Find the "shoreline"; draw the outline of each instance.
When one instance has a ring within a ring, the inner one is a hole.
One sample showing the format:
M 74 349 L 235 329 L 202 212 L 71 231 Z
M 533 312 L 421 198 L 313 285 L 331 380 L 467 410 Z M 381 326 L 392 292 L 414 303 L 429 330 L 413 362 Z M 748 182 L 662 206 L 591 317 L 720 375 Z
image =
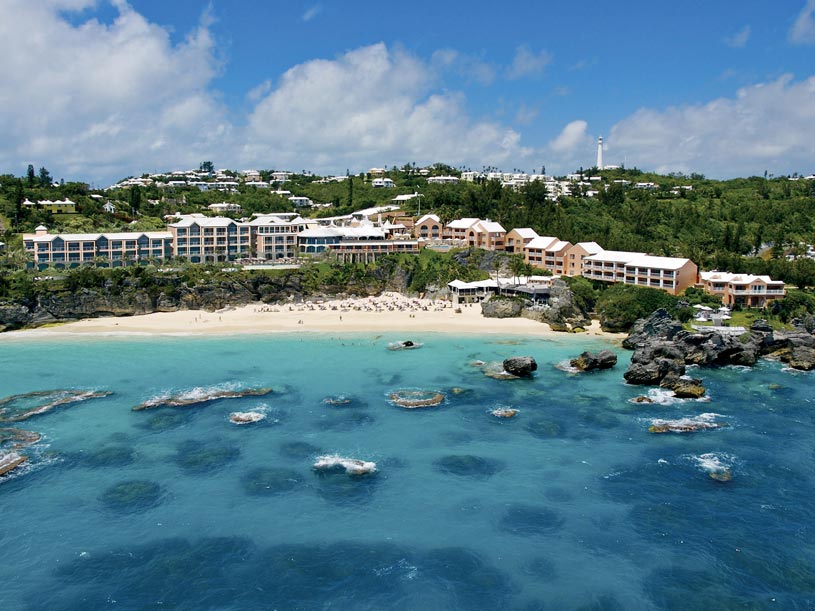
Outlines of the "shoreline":
M 462 306 L 460 314 L 447 304 L 424 299 L 408 298 L 395 293 L 387 293 L 377 297 L 273 305 L 258 303 L 212 312 L 200 310 L 187 310 L 120 317 L 89 318 L 31 329 L 12 331 L 0 334 L 0 338 L 13 339 L 94 336 L 222 336 L 254 334 L 293 333 L 440 333 L 464 335 L 476 334 L 495 335 L 527 335 L 533 337 L 568 337 L 573 336 L 621 339 L 625 334 L 603 332 L 595 319 L 585 332 L 575 334 L 552 331 L 549 325 L 524 318 L 484 318 L 479 305 Z

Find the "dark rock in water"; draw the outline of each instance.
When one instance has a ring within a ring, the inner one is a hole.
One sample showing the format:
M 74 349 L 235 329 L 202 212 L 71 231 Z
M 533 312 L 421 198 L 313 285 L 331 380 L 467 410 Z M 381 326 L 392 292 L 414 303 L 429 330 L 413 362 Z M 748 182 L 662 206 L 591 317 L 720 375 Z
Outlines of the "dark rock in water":
M 333 430 L 346 431 L 356 429 L 363 426 L 369 426 L 375 422 L 375 417 L 369 414 L 352 410 L 345 412 L 328 415 L 321 419 L 318 424 L 318 428 L 325 430 Z
M 0 428 L 0 451 L 5 450 L 18 450 L 38 442 L 41 438 L 40 434 L 35 432 L 13 428 Z
M 390 399 L 394 404 L 404 408 L 411 409 L 437 406 L 445 400 L 445 394 L 431 390 L 399 390 L 390 393 Z
M 217 441 L 202 442 L 193 440 L 189 440 L 181 444 L 175 457 L 175 462 L 183 469 L 192 474 L 203 474 L 220 469 L 227 463 L 236 459 L 240 454 L 239 448 L 229 445 L 223 445 Z
M 113 393 L 105 391 L 66 390 L 52 390 L 48 391 L 37 391 L 10 396 L 0 400 L 0 422 L 13 422 L 25 420 L 33 416 L 45 413 L 56 407 L 108 396 Z
M 786 361 L 791 368 L 799 370 L 808 371 L 815 369 L 815 349 L 807 346 L 798 346 L 793 347 Z
M 387 349 L 396 351 L 401 350 L 409 350 L 418 349 L 424 345 L 421 343 L 414 342 L 410 340 L 401 340 L 403 341 L 392 342 L 387 345 Z
M 511 357 L 503 361 L 503 367 L 505 371 L 517 377 L 531 377 L 532 373 L 537 370 L 537 364 L 534 358 L 530 356 L 522 356 L 518 357 Z
M 20 455 L 15 452 L 0 452 L 0 478 L 8 473 L 9 473 L 23 464 L 28 460 L 27 456 Z
M 455 475 L 485 479 L 503 470 L 504 466 L 500 461 L 493 460 L 471 455 L 449 455 L 434 461 L 435 467 L 441 472 Z
M 673 373 L 669 373 L 660 383 L 660 387 L 672 390 L 677 398 L 686 398 L 697 399 L 703 397 L 706 391 L 702 385 L 702 381 L 694 378 L 682 378 Z
M 111 510 L 128 512 L 145 510 L 155 506 L 159 503 L 162 495 L 162 490 L 158 483 L 145 480 L 128 480 L 114 485 L 107 489 L 100 497 L 100 501 Z
M 242 477 L 241 481 L 245 492 L 250 495 L 259 496 L 272 495 L 290 491 L 302 484 L 303 480 L 299 473 L 291 469 L 270 467 L 260 467 L 252 470 Z
M 537 418 L 527 422 L 524 428 L 533 435 L 540 438 L 550 438 L 561 437 L 564 433 L 562 425 L 555 421 L 544 418 Z
M 681 353 L 674 345 L 668 342 L 657 342 L 638 349 L 633 355 L 629 369 L 625 372 L 624 377 L 629 384 L 648 385 L 657 385 L 669 372 L 680 376 L 685 373 L 685 363 Z
M 500 529 L 509 533 L 522 536 L 530 536 L 550 534 L 556 532 L 562 528 L 564 523 L 563 517 L 557 512 L 544 507 L 520 504 L 516 504 L 509 507 L 501 518 L 499 525 Z
M 375 472 L 367 475 L 349 475 L 344 469 L 317 470 L 317 491 L 324 499 L 334 503 L 356 505 L 369 502 L 372 498 L 378 484 L 379 478 Z
M 280 446 L 280 454 L 286 457 L 297 459 L 306 459 L 322 453 L 322 450 L 318 447 L 306 442 L 300 441 L 293 441 L 289 442 L 283 442 Z
M 577 358 L 570 361 L 571 366 L 583 371 L 587 371 L 607 369 L 613 367 L 617 362 L 617 355 L 609 350 L 604 350 L 596 353 L 587 351 L 580 354 Z

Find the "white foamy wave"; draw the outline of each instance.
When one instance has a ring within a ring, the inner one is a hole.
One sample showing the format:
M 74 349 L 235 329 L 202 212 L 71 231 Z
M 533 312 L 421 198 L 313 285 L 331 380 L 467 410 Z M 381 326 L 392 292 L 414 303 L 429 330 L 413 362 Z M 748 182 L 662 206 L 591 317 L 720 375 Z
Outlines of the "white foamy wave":
M 325 455 L 317 457 L 316 461 L 312 467 L 318 471 L 327 471 L 340 469 L 344 469 L 347 474 L 352 475 L 362 475 L 376 472 L 377 467 L 375 462 L 359 460 L 360 459 L 348 458 L 336 454 L 332 455 Z
M 675 396 L 672 390 L 660 388 L 651 388 L 645 395 L 650 401 L 637 401 L 636 398 L 629 399 L 628 402 L 636 404 L 649 403 L 660 405 L 669 405 L 682 404 L 690 402 L 709 402 L 710 398 L 706 396 L 698 398 L 680 398 Z
M 574 374 L 581 373 L 581 370 L 571 365 L 571 359 L 566 359 L 557 363 L 554 367 L 567 373 L 572 373 Z
M 728 426 L 727 423 L 717 421 L 717 418 L 724 418 L 723 415 L 715 413 L 701 413 L 703 414 L 676 419 L 650 419 L 649 431 L 655 433 L 665 433 L 669 432 L 680 433 L 687 433 L 715 429 Z
M 250 411 L 246 412 L 233 412 L 229 414 L 229 421 L 237 425 L 242 425 L 255 423 L 266 419 L 266 414 L 259 411 Z
M 732 471 L 737 461 L 735 457 L 729 454 L 723 453 L 706 453 L 698 455 L 689 455 L 685 457 L 698 468 L 707 474 L 710 478 L 720 482 L 729 482 L 732 478 Z

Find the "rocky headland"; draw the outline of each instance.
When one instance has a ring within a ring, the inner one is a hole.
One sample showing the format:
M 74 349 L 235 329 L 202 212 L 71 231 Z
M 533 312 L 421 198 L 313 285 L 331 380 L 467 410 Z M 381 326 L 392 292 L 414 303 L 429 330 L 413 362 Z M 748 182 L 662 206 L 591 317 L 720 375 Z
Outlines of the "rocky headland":
M 682 378 L 688 365 L 707 367 L 734 365 L 743 366 L 753 366 L 760 357 L 777 358 L 792 368 L 802 370 L 815 370 L 815 336 L 802 324 L 797 324 L 792 331 L 773 330 L 764 320 L 757 320 L 750 328 L 741 333 L 734 333 L 715 329 L 688 331 L 664 309 L 660 309 L 647 318 L 637 321 L 627 338 L 623 342 L 623 347 L 634 351 L 629 367 L 624 376 L 628 384 L 657 385 L 673 389 L 678 396 L 701 397 L 699 381 Z

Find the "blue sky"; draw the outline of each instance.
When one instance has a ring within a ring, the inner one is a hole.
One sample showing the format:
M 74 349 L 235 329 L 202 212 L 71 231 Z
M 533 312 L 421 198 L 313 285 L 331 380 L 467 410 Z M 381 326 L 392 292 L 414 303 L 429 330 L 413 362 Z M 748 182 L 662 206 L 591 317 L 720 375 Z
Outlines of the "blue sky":
M 144 171 L 192 167 L 209 158 L 220 167 L 310 169 L 321 172 L 359 171 L 375 165 L 443 162 L 475 169 L 485 165 L 562 173 L 593 164 L 596 136 L 606 138 L 606 162 L 662 171 L 695 171 L 718 177 L 815 172 L 815 0 L 643 2 L 567 2 L 443 3 L 305 2 L 157 0 L 0 0 L 0 56 L 10 58 L 0 92 L 0 172 L 22 173 L 28 163 L 47 166 L 55 175 L 101 183 Z

